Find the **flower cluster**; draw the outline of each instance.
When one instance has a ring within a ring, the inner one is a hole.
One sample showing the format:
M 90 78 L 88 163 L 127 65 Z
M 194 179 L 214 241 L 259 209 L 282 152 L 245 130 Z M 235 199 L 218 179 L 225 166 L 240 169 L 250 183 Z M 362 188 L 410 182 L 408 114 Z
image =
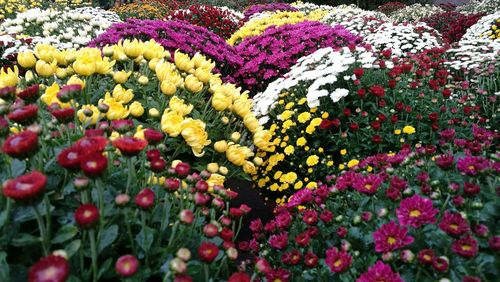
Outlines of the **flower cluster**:
M 184 10 L 176 10 L 169 13 L 166 17 L 167 20 L 174 20 L 185 21 L 197 26 L 204 27 L 220 36 L 224 38 L 229 38 L 240 26 L 240 22 L 242 19 L 241 15 L 226 8 L 217 7 L 208 5 L 191 5 L 190 7 Z
M 170 11 L 169 7 L 159 1 L 155 0 L 142 0 L 114 7 L 110 10 L 116 13 L 124 20 L 131 18 L 142 19 L 159 19 L 163 18 L 166 13 Z
M 0 3 L 0 21 L 5 20 L 3 19 L 8 18 L 15 17 L 17 13 L 20 13 L 25 12 L 29 9 L 39 7 L 41 6 L 41 1 L 37 0 L 5 0 L 1 2 Z
M 497 29 L 497 25 L 500 19 L 500 11 L 492 14 L 487 15 L 478 20 L 477 23 L 468 28 L 463 38 L 465 40 L 470 40 L 485 39 L 489 40 L 496 41 L 500 40 L 497 36 L 498 34 Z
M 335 7 L 327 5 L 318 5 L 308 2 L 297 1 L 297 2 L 292 3 L 292 6 L 296 8 L 300 11 L 304 13 L 308 14 L 312 12 L 320 10 L 325 11 L 335 10 Z
M 103 47 L 110 44 L 115 44 L 124 39 L 131 39 L 136 38 L 144 40 L 153 39 L 169 51 L 173 53 L 177 49 L 192 56 L 196 53 L 199 52 L 213 60 L 216 64 L 217 71 L 220 71 L 225 76 L 233 72 L 242 65 L 242 60 L 239 54 L 220 37 L 204 27 L 195 26 L 185 22 L 178 21 L 143 20 L 133 19 L 129 19 L 125 22 L 114 25 L 104 33 L 90 42 L 89 46 Z
M 300 12 L 275 12 L 277 13 L 267 14 L 261 18 L 255 18 L 247 22 L 226 41 L 231 45 L 236 45 L 240 43 L 245 39 L 251 37 L 257 36 L 263 33 L 270 27 L 277 27 L 288 24 L 293 24 L 297 23 L 302 22 L 308 19 L 304 13 Z
M 391 23 L 386 23 L 379 26 L 375 31 L 364 38 L 364 42 L 372 46 L 376 50 L 381 51 L 390 49 L 395 56 L 407 56 L 410 54 L 417 54 L 423 51 L 442 46 L 443 42 L 439 33 L 422 22 L 415 24 L 405 23 L 401 24 Z
M 52 9 L 42 10 L 38 8 L 32 9 L 22 13 L 17 14 L 15 18 L 5 20 L 0 26 L 0 32 L 22 34 L 34 38 L 44 38 L 58 44 L 62 48 L 77 48 L 87 44 L 91 39 L 100 34 L 114 23 L 120 21 L 116 14 L 99 8 L 81 8 L 71 9 L 67 7 L 63 10 Z
M 446 42 L 451 43 L 459 41 L 465 33 L 468 28 L 477 23 L 477 21 L 485 14 L 476 14 L 466 15 L 458 12 L 452 11 L 448 11 L 443 13 L 438 13 L 426 18 L 421 19 L 422 22 L 424 22 L 431 27 L 437 30 L 442 36 L 442 37 Z
M 332 27 L 318 22 L 310 21 L 306 21 L 295 24 L 289 24 L 278 27 L 273 26 L 267 29 L 263 34 L 249 38 L 244 41 L 236 47 L 236 51 L 240 54 L 244 61 L 244 66 L 236 71 L 232 78 L 235 82 L 254 93 L 261 91 L 266 88 L 267 84 L 287 72 L 300 58 L 308 55 L 320 48 L 329 47 L 337 48 L 357 43 L 359 38 L 353 35 L 341 26 Z
M 338 24 L 343 26 L 353 34 L 364 38 L 365 37 L 375 32 L 376 32 L 377 28 L 383 24 L 387 22 L 376 17 L 370 16 L 355 16 L 339 23 L 335 22 L 329 23 L 334 25 Z M 322 21 L 323 22 L 330 19 L 329 17 L 325 17 Z
M 499 180 L 496 176 L 500 164 L 495 147 L 498 142 L 499 134 L 474 126 L 467 134 L 457 138 L 454 131 L 448 129 L 441 132 L 441 146 L 418 147 L 414 152 L 407 149 L 394 154 L 380 154 L 366 158 L 346 173 L 336 176 L 330 176 L 314 190 L 305 189 L 295 193 L 285 205 L 276 208 L 274 218 L 266 223 L 259 220 L 253 221 L 250 226 L 253 232 L 253 239 L 239 244 L 240 249 L 257 255 L 255 266 L 259 274 L 269 281 L 277 276 L 284 281 L 305 281 L 300 278 L 354 281 L 435 281 L 439 280 L 476 281 L 492 279 L 498 275 L 498 269 L 493 266 L 500 250 L 499 235 L 495 226 L 497 217 L 494 210 L 499 208 L 498 193 Z
M 469 1 L 464 5 L 457 7 L 457 11 L 464 13 L 470 14 L 485 13 L 490 13 L 495 12 L 499 10 L 500 1 L 498 0 L 472 0 L 470 1 Z
M 447 51 L 448 61 L 446 63 L 450 68 L 450 70 L 457 71 L 463 71 L 466 77 L 472 74 L 474 76 L 482 72 L 486 71 L 490 73 L 494 70 L 494 66 L 499 65 L 498 56 L 500 52 L 500 41 L 491 41 L 487 39 L 479 40 L 478 39 L 472 40 L 468 40 L 462 39 L 456 47 L 455 46 Z
M 423 5 L 419 4 L 414 4 L 395 11 L 389 15 L 392 20 L 399 23 L 404 22 L 417 22 L 424 18 L 429 17 L 435 14 L 446 12 L 441 7 L 434 5 L 427 4 Z
M 256 155 L 265 160 L 254 179 L 260 188 L 269 189 L 274 197 L 289 193 L 292 188 L 315 187 L 315 179 L 320 179 L 337 168 L 341 170 L 355 165 L 360 157 L 418 143 L 433 144 L 437 138 L 437 131 L 441 128 L 455 124 L 460 128 L 460 121 L 464 118 L 458 109 L 459 105 L 449 99 L 453 92 L 446 87 L 449 74 L 440 58 L 445 50 L 428 51 L 408 59 L 399 60 L 391 57 L 391 52 L 382 52 L 379 57 L 359 47 L 351 51 L 347 47 L 337 52 L 330 48 L 321 49 L 299 61 L 288 74 L 269 85 L 267 89 L 253 98 L 256 104 L 254 110 L 261 123 L 270 126 L 274 148 L 269 152 L 260 152 Z M 294 178 L 288 178 L 290 173 L 294 173 Z M 469 109 L 467 115 L 471 115 L 473 110 Z
M 378 7 L 377 8 L 376 10 L 387 15 L 389 15 L 401 9 L 403 9 L 408 6 L 407 5 L 403 3 L 399 2 L 395 1 L 397 2 L 389 2 L 382 5 Z
M 285 3 L 269 3 L 271 4 L 257 5 L 251 6 L 247 8 L 244 12 L 244 20 L 245 22 L 252 18 L 253 15 L 258 14 L 264 12 L 279 12 L 279 11 L 283 12 L 287 11 L 294 12 L 300 11 L 297 8 Z
M 368 11 L 361 9 L 354 5 L 342 5 L 334 7 L 331 11 L 330 9 L 327 14 L 321 19 L 321 22 L 331 25 L 334 25 L 342 23 L 347 22 L 358 20 L 362 17 L 371 17 L 386 21 L 388 17 L 382 13 L 374 11 Z

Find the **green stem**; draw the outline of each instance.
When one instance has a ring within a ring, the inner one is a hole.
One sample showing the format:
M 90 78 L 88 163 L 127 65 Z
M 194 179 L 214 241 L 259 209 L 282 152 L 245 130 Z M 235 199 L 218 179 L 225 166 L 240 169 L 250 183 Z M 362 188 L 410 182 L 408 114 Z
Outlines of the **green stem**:
M 169 249 L 172 244 L 174 238 L 177 232 L 178 227 L 179 223 L 179 221 L 176 221 L 172 230 L 172 232 L 169 238 L 168 243 L 166 249 L 169 250 Z
M 92 270 L 93 276 L 93 281 L 96 282 L 98 278 L 97 275 L 98 274 L 97 271 L 98 270 L 97 265 L 97 250 L 96 243 L 95 232 L 92 228 L 90 231 L 89 229 L 89 234 L 91 249 Z
M 46 233 L 45 225 L 44 224 L 43 219 L 36 205 L 33 205 L 33 208 L 40 232 L 41 237 L 42 241 L 42 246 L 44 254 L 44 255 L 48 255 L 49 247 L 48 239 Z
M 51 218 L 50 207 L 50 203 L 49 199 L 47 195 L 44 196 L 44 201 L 46 209 L 46 213 L 45 217 L 46 223 L 46 238 L 50 245 L 51 231 Z
M 136 251 L 135 245 L 132 234 L 130 223 L 128 219 L 127 212 L 128 214 L 128 209 L 124 209 L 124 218 L 126 225 L 127 231 L 131 246 L 132 249 L 134 254 L 138 253 Z
M 146 231 L 146 213 L 145 211 L 141 211 L 141 225 L 144 233 L 145 231 L 146 233 L 145 229 Z M 148 253 L 149 255 L 149 252 L 145 252 L 145 264 L 148 265 L 149 258 Z
M 126 189 L 126 194 L 128 194 L 129 193 L 129 189 L 133 179 L 135 175 L 135 169 L 132 156 L 131 158 L 130 156 L 128 159 L 127 157 L 128 175 Z
M 207 264 L 204 264 L 204 268 L 205 280 L 207 282 L 209 281 L 209 276 L 210 278 L 209 273 L 209 269 Z

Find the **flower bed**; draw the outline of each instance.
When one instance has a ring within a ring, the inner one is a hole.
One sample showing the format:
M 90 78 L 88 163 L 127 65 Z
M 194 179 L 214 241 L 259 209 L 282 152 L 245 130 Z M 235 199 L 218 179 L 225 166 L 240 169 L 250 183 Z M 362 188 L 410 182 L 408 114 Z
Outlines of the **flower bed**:
M 124 4 L 117 7 L 114 7 L 110 10 L 116 13 L 124 20 L 131 18 L 142 19 L 150 19 L 154 20 L 163 18 L 165 14 L 172 10 L 170 8 L 168 5 L 164 4 L 157 0 L 145 0 Z
M 397 10 L 390 14 L 390 17 L 393 21 L 401 23 L 402 22 L 417 22 L 424 18 L 432 16 L 432 15 L 445 12 L 441 7 L 427 4 L 423 5 L 419 4 L 414 4 Z
M 460 104 L 450 99 L 453 92 L 447 87 L 449 74 L 441 58 L 445 50 L 432 50 L 405 60 L 391 60 L 391 52 L 384 52 L 378 56 L 362 48 L 351 51 L 345 48 L 337 52 L 327 47 L 301 59 L 284 77 L 272 82 L 265 91 L 254 97 L 255 105 L 254 110 L 261 123 L 269 126 L 273 134 L 274 151 L 256 154 L 264 159 L 263 165 L 258 168 L 254 179 L 259 187 L 266 190 L 281 202 L 291 191 L 305 187 L 315 187 L 315 179 L 321 179 L 336 170 L 340 171 L 355 164 L 362 157 L 420 143 L 434 145 L 438 136 L 436 132 L 441 128 L 453 126 L 459 128 L 463 116 L 459 110 Z M 467 116 L 473 114 L 469 108 Z
M 405 8 L 407 5 L 403 3 L 399 2 L 395 1 L 397 2 L 389 2 L 382 5 L 377 8 L 376 10 L 387 15 L 393 14 L 392 13 Z
M 388 17 L 381 13 L 380 12 L 368 11 L 361 9 L 354 5 L 342 5 L 334 7 L 330 12 L 329 10 L 327 15 L 321 19 L 321 22 L 331 25 L 334 25 L 349 21 L 355 17 L 359 19 L 359 17 L 373 17 L 382 20 L 388 20 Z
M 491 280 L 498 275 L 498 268 L 494 267 L 500 248 L 500 239 L 495 226 L 498 216 L 495 211 L 500 208 L 498 199 L 500 182 L 498 178 L 499 156 L 495 148 L 498 144 L 498 134 L 478 127 L 472 127 L 472 133 L 458 136 L 450 128 L 441 132 L 441 146 L 418 147 L 414 152 L 406 149 L 395 154 L 381 154 L 366 158 L 346 173 L 336 176 L 330 176 L 314 190 L 305 189 L 295 193 L 288 203 L 276 209 L 275 218 L 266 224 L 258 220 L 251 223 L 254 236 L 250 242 L 240 243 L 240 249 L 258 254 L 255 266 L 260 275 L 270 281 L 277 278 L 286 281 L 308 281 L 318 279 L 353 281 L 419 281 L 423 280 L 470 281 Z
M 207 5 L 191 5 L 190 7 L 184 10 L 176 10 L 167 14 L 166 19 L 169 20 L 174 20 L 185 21 L 197 26 L 204 27 L 220 36 L 224 38 L 229 38 L 240 26 L 240 22 L 242 19 L 242 15 L 234 12 L 228 9 Z
M 191 57 L 176 51 L 171 64 L 169 54 L 159 43 L 124 40 L 120 45 L 107 46 L 103 49 L 58 50 L 48 45 L 36 45 L 34 54 L 29 51 L 18 54 L 18 64 L 30 71 L 24 76 L 19 76 L 16 68 L 0 72 L 0 94 L 4 102 L 2 109 L 5 116 L 0 119 L 2 138 L 2 179 L 6 179 L 2 190 L 1 205 L 7 208 L 2 213 L 2 226 L 9 226 L 13 232 L 2 231 L 1 250 L 19 250 L 30 245 L 30 253 L 19 257 L 9 251 L 7 262 L 26 266 L 23 271 L 6 273 L 8 282 L 26 273 L 26 267 L 45 256 L 30 269 L 30 277 L 42 275 L 49 267 L 58 268 L 50 277 L 64 280 L 69 275 L 82 280 L 116 279 L 121 276 L 143 281 L 150 277 L 209 279 L 227 278 L 238 255 L 234 246 L 242 216 L 250 211 L 247 206 L 228 208 L 229 201 L 237 195 L 222 186 L 226 177 L 255 171 L 252 147 L 268 147 L 268 135 L 251 112 L 252 102 L 233 85 L 224 83 L 212 73 L 213 64 L 201 55 Z M 66 75 L 71 68 L 75 75 Z M 71 274 L 66 270 L 71 263 Z
M 364 38 L 364 42 L 372 46 L 376 50 L 381 51 L 391 49 L 393 54 L 397 56 L 408 56 L 412 54 L 417 54 L 423 51 L 442 46 L 443 42 L 439 33 L 435 30 L 431 28 L 424 23 L 411 24 L 407 23 L 402 24 L 386 23 L 379 26 L 375 31 Z
M 498 21 L 500 18 L 500 11 L 492 14 L 487 15 L 479 19 L 477 23 L 468 28 L 463 38 L 465 40 L 470 40 L 485 39 L 489 40 L 496 41 L 500 40 L 498 28 Z
M 244 12 L 244 20 L 245 22 L 249 20 L 253 15 L 264 12 L 279 12 L 279 11 L 283 12 L 287 11 L 291 12 L 295 12 L 299 11 L 298 9 L 288 4 L 284 3 L 271 3 L 269 4 L 249 6 Z
M 192 55 L 199 52 L 207 56 L 215 62 L 217 69 L 224 77 L 232 73 L 241 66 L 242 62 L 241 58 L 237 52 L 220 37 L 204 28 L 192 25 L 188 23 L 176 21 L 144 20 L 130 19 L 125 22 L 114 25 L 104 33 L 88 44 L 91 46 L 103 47 L 109 44 L 115 44 L 124 39 L 131 39 L 135 38 L 143 40 L 147 40 L 152 39 L 159 43 L 165 48 L 173 53 L 177 49 Z
M 477 21 L 485 14 L 476 14 L 466 15 L 458 12 L 452 11 L 447 12 L 435 14 L 429 17 L 420 20 L 440 32 L 444 40 L 449 43 L 460 41 L 460 40 L 467 30 L 468 28 L 477 23 Z
M 116 14 L 99 8 L 78 8 L 74 9 L 66 8 L 61 11 L 54 9 L 43 10 L 36 8 L 16 15 L 16 18 L 5 20 L 0 26 L 0 32 L 13 33 L 20 34 L 34 38 L 39 37 L 43 38 L 52 42 L 57 42 L 58 46 L 62 48 L 77 48 L 86 45 L 91 39 L 105 31 L 113 23 L 121 21 Z
M 268 83 L 284 74 L 296 63 L 298 59 L 311 53 L 320 48 L 329 46 L 336 48 L 357 43 L 358 38 L 350 33 L 341 26 L 331 27 L 318 22 L 308 21 L 292 25 L 286 25 L 278 27 L 273 26 L 269 28 L 261 35 L 249 38 L 244 41 L 236 47 L 236 51 L 243 57 L 244 65 L 231 78 L 240 85 L 254 93 L 265 89 Z

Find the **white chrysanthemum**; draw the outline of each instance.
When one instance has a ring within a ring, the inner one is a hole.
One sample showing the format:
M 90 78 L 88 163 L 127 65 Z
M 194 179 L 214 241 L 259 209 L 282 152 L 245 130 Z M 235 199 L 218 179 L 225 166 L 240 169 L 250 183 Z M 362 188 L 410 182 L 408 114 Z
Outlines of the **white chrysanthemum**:
M 379 12 L 371 11 L 367 11 L 360 8 L 355 5 L 339 5 L 330 10 L 328 14 L 320 21 L 330 25 L 336 25 L 345 22 L 349 21 L 352 17 L 373 17 L 382 20 L 387 21 L 390 19 L 384 14 Z
M 431 16 L 435 14 L 446 12 L 441 7 L 427 4 L 423 5 L 419 4 L 414 4 L 403 8 L 391 13 L 390 17 L 393 21 L 398 22 L 417 22 L 421 19 Z
M 488 37 L 492 34 L 491 31 L 491 27 L 493 23 L 500 19 L 500 11 L 491 14 L 483 17 L 475 24 L 468 28 L 466 32 L 460 41 L 472 41 L 480 39 L 491 39 Z M 500 39 L 496 38 L 495 41 L 500 41 Z
M 385 23 L 375 30 L 375 32 L 365 37 L 365 42 L 373 47 L 374 50 L 381 51 L 388 49 L 392 49 L 392 53 L 397 56 L 406 56 L 407 52 L 414 54 L 427 49 L 430 49 L 441 46 L 439 39 L 441 37 L 437 31 L 428 26 L 424 23 L 412 24 L 401 24 Z
M 260 119 L 261 123 L 269 119 L 267 115 L 275 106 L 280 94 L 284 91 L 294 87 L 300 86 L 306 89 L 305 97 L 309 107 L 315 107 L 320 106 L 320 98 L 329 96 L 333 102 L 337 102 L 342 98 L 348 95 L 349 91 L 343 88 L 333 89 L 328 89 L 328 85 L 331 85 L 339 79 L 344 79 L 346 75 L 344 74 L 354 63 L 361 64 L 367 68 L 375 68 L 376 56 L 372 53 L 367 51 L 361 47 L 357 47 L 355 51 L 351 52 L 349 48 L 345 47 L 337 51 L 329 47 L 318 50 L 307 56 L 302 58 L 293 66 L 289 72 L 282 77 L 271 83 L 265 91 L 258 94 L 254 97 L 254 112 Z M 348 75 L 347 79 L 352 79 Z
M 467 3 L 467 4 L 457 7 L 457 11 L 468 14 L 487 13 L 491 13 L 500 10 L 500 0 L 472 0 Z

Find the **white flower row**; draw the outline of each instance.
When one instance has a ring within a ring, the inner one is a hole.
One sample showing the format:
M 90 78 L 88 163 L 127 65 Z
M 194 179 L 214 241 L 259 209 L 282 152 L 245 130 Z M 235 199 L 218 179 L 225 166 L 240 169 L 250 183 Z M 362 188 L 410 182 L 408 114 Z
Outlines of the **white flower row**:
M 335 7 L 327 5 L 317 5 L 312 3 L 304 2 L 299 2 L 291 3 L 293 4 L 291 5 L 298 9 L 302 12 L 306 14 L 310 14 L 309 13 L 319 9 L 325 10 L 330 11 L 328 10 L 333 10 L 336 8 Z
M 52 9 L 42 10 L 38 8 L 31 9 L 23 13 L 18 14 L 15 19 L 8 19 L 0 25 L 0 32 L 12 34 L 20 34 L 35 38 L 40 37 L 47 38 L 48 41 L 53 41 L 69 45 L 69 47 L 80 47 L 87 44 L 93 38 L 103 32 L 114 23 L 120 21 L 118 15 L 112 12 L 109 12 L 99 8 L 83 7 L 83 8 L 56 10 Z
M 449 61 L 444 63 L 447 65 L 453 70 L 461 70 L 481 72 L 486 67 L 491 64 L 500 65 L 500 41 L 483 40 L 479 39 L 480 40 L 462 40 L 457 47 L 448 50 L 447 54 Z
M 351 76 L 344 76 L 343 73 L 347 70 L 355 63 L 359 63 L 364 68 L 374 68 L 378 67 L 374 62 L 377 60 L 374 54 L 361 47 L 357 47 L 353 53 L 349 48 L 345 47 L 338 51 L 329 47 L 318 50 L 312 54 L 302 58 L 291 69 L 284 77 L 278 79 L 270 84 L 265 91 L 258 94 L 254 97 L 254 112 L 259 119 L 260 124 L 265 124 L 269 119 L 268 114 L 275 106 L 280 94 L 285 90 L 301 85 L 306 86 L 306 98 L 309 107 L 315 107 L 320 106 L 320 98 L 329 96 L 333 102 L 337 102 L 342 98 L 348 95 L 349 90 L 339 88 L 332 91 L 328 91 L 325 86 L 332 84 L 341 79 L 348 80 L 355 79 Z M 392 68 L 392 62 L 388 61 L 387 66 Z
M 406 56 L 408 52 L 412 54 L 415 54 L 424 50 L 441 46 L 439 38 L 441 37 L 439 33 L 424 23 L 410 24 L 385 23 L 375 30 L 375 32 L 366 36 L 364 42 L 372 46 L 375 51 L 382 51 L 388 49 L 392 49 L 392 54 L 398 56 Z
M 439 13 L 445 12 L 441 7 L 427 4 L 423 5 L 419 4 L 414 4 L 401 9 L 396 11 L 390 14 L 391 19 L 396 22 L 416 22 L 422 19 L 433 15 Z
M 373 17 L 381 20 L 388 21 L 388 17 L 384 14 L 379 12 L 371 11 L 367 11 L 360 8 L 355 5 L 340 5 L 334 7 L 329 12 L 321 21 L 322 22 L 331 25 L 339 24 L 339 23 L 348 21 L 354 17 Z
M 491 13 L 500 10 L 500 0 L 470 0 L 467 4 L 457 7 L 457 11 L 468 14 L 485 13 Z
M 500 11 L 498 11 L 494 13 L 483 17 L 475 24 L 468 28 L 461 40 L 464 41 L 473 41 L 479 39 L 488 39 L 488 32 L 490 31 L 492 24 L 496 21 L 500 19 Z M 496 41 L 500 41 L 500 39 L 496 39 Z

